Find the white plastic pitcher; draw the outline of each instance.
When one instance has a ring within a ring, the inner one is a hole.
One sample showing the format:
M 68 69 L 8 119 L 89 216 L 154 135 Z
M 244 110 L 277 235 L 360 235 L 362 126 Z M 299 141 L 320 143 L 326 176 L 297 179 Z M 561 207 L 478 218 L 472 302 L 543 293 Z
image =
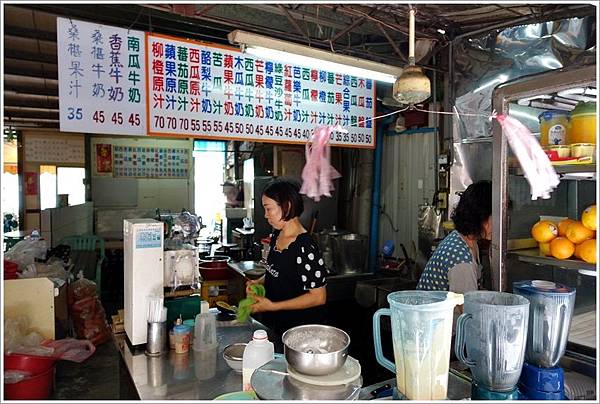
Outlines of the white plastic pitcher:
M 463 304 L 463 295 L 442 291 L 400 291 L 389 294 L 387 299 L 391 307 L 378 310 L 373 317 L 373 327 L 376 359 L 380 364 L 396 374 L 397 388 L 406 398 L 413 400 L 443 400 L 447 398 L 448 377 L 454 306 Z M 395 364 L 383 356 L 381 341 L 380 320 L 381 316 L 390 316 L 391 318 Z

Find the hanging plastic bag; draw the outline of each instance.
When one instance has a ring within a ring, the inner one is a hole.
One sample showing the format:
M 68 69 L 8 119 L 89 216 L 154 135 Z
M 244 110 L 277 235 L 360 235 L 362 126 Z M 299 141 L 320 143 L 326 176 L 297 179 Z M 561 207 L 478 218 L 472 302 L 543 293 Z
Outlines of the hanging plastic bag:
M 302 179 L 303 181 L 300 193 L 304 194 L 318 202 L 322 196 L 330 197 L 331 193 L 334 189 L 333 183 L 333 179 L 341 177 L 341 174 L 330 165 L 330 147 L 329 143 L 330 135 L 334 131 L 349 133 L 339 125 L 337 126 L 322 126 L 316 128 L 309 142 L 307 142 L 305 151 L 306 157 L 306 163 L 302 172 Z
M 499 115 L 495 117 L 501 126 L 503 131 L 513 152 L 517 158 L 523 170 L 525 177 L 529 183 L 531 190 L 531 199 L 535 200 L 539 198 L 550 199 L 550 194 L 558 185 L 560 180 L 549 159 L 538 142 L 529 130 L 515 118 L 504 115 Z

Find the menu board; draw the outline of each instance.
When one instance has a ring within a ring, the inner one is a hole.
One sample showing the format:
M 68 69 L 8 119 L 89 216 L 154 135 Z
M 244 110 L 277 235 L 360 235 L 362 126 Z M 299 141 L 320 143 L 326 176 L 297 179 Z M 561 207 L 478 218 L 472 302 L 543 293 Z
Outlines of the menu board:
M 84 163 L 85 159 L 84 146 L 84 138 L 79 136 L 73 139 L 65 138 L 54 138 L 42 135 L 40 136 L 28 136 L 24 143 L 26 161 L 33 162 L 62 163 L 77 164 Z
M 209 138 L 292 143 L 305 143 L 317 126 L 339 124 L 350 132 L 346 134 L 333 132 L 330 144 L 360 147 L 374 147 L 374 136 L 375 86 L 372 80 L 278 61 L 260 59 L 236 50 L 155 34 L 147 34 L 148 133 L 157 135 L 166 134 Z
M 139 147 L 137 146 L 121 146 L 113 145 L 113 176 L 118 177 L 166 178 L 188 178 L 189 174 L 189 167 L 190 159 L 189 150 L 184 148 Z
M 59 89 L 60 130 L 87 133 L 100 133 L 134 135 L 146 135 L 145 40 L 144 32 L 62 18 L 57 18 L 57 42 Z

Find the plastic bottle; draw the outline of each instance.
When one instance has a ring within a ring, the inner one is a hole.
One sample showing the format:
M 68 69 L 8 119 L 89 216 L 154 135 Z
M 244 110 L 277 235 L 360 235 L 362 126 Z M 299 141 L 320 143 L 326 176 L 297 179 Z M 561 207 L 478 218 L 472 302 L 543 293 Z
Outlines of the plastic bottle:
M 268 362 L 274 359 L 274 345 L 269 340 L 265 330 L 256 330 L 253 335 L 253 339 L 247 345 L 244 351 L 242 364 L 243 374 L 243 384 L 242 389 L 245 391 L 252 391 L 251 382 L 251 377 L 254 371 Z

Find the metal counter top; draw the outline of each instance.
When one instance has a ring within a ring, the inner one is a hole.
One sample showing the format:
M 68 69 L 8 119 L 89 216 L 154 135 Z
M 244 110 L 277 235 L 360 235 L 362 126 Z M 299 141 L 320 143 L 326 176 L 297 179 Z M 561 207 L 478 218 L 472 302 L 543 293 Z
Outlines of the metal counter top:
M 253 319 L 251 323 L 241 324 L 231 321 L 217 321 L 217 339 L 219 344 L 217 348 L 211 351 L 199 352 L 192 349 L 187 354 L 177 354 L 172 350 L 158 357 L 150 357 L 144 354 L 143 350 L 133 351 L 126 341 L 126 337 L 124 333 L 115 336 L 115 341 L 133 381 L 139 396 L 143 400 L 163 400 L 167 399 L 196 400 L 210 400 L 222 394 L 242 390 L 242 374 L 234 371 L 228 366 L 222 356 L 224 348 L 231 343 L 251 341 L 253 332 L 257 329 L 268 329 Z

